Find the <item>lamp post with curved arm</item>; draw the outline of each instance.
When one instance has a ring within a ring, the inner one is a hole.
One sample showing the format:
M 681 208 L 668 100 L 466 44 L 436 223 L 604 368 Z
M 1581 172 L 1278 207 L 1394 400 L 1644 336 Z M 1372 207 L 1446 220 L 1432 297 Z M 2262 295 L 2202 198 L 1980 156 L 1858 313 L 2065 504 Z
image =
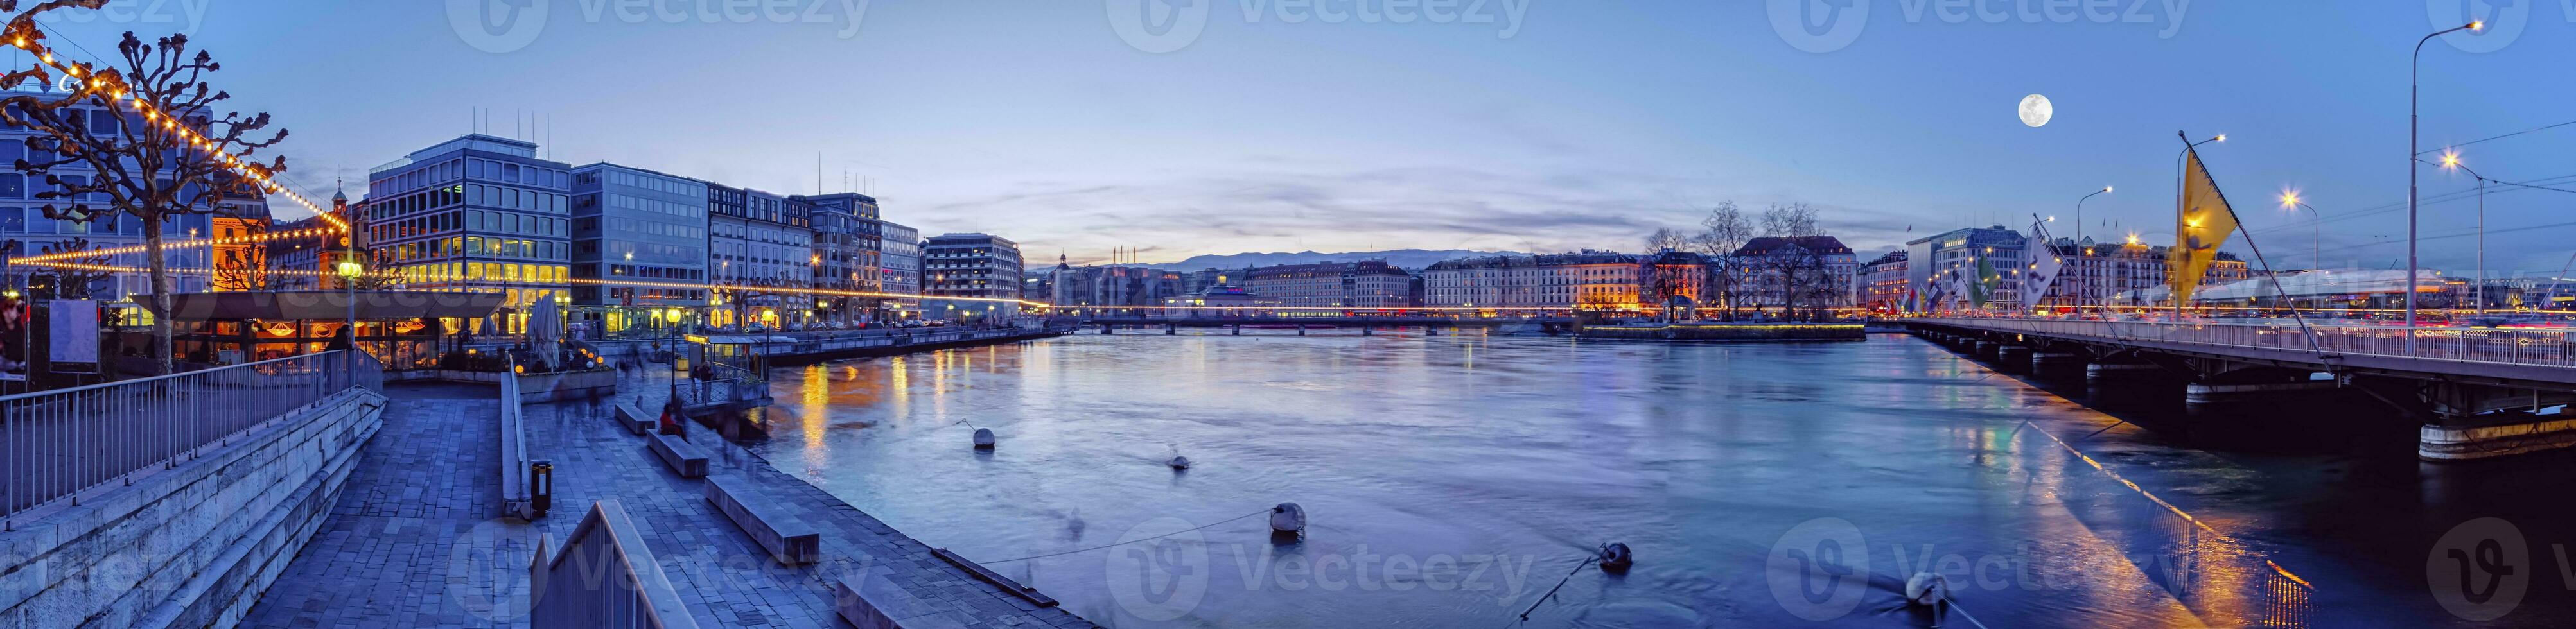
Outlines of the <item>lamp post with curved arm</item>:
M 2415 47 L 2410 60 L 2409 188 L 2408 197 L 2408 262 L 2405 304 L 2407 332 L 2405 338 L 2405 347 L 2410 357 L 2415 350 L 2417 307 L 2418 254 L 2417 250 L 2418 220 L 2418 175 L 2415 163 L 2421 159 L 2418 138 L 2420 111 L 2420 56 L 2425 44 L 2435 37 L 2463 30 L 2482 32 L 2483 24 L 2482 20 L 2430 34 L 2422 38 Z
M 2296 191 L 2284 193 L 2281 199 L 2284 208 L 2303 208 L 2309 211 L 2312 217 L 2312 265 L 2315 270 L 2322 270 L 2321 243 L 2321 215 L 2316 208 L 2303 202 Z

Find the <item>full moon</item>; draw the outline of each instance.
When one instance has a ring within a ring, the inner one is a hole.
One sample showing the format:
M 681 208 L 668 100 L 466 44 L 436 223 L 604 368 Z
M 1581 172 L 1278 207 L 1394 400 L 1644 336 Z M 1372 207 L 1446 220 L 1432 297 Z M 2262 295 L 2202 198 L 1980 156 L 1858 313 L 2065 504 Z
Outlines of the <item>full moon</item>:
M 2030 94 L 2021 100 L 2018 109 L 2019 118 L 2026 125 L 2033 128 L 2043 127 L 2053 118 L 2053 106 L 2050 100 L 2042 94 Z

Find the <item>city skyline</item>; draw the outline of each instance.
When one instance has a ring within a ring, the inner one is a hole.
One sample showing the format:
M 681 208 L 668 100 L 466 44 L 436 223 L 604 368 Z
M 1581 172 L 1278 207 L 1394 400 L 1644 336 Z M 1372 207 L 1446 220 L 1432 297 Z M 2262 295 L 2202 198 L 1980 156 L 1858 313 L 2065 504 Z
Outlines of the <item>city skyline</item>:
M 935 232 L 1007 233 L 1040 258 L 1136 246 L 1149 262 L 1240 251 L 1359 251 L 1400 248 L 1542 251 L 1622 248 L 1653 227 L 1688 227 L 1714 203 L 1810 202 L 1856 250 L 1881 253 L 1924 233 L 2070 214 L 2076 197 L 2109 184 L 2120 190 L 2087 203 L 2085 235 L 2101 237 L 2109 221 L 2152 242 L 2169 237 L 2172 128 L 2232 137 L 2204 153 L 2261 245 L 2291 253 L 2309 228 L 2307 213 L 2280 211 L 2272 198 L 2293 188 L 2321 211 L 2329 264 L 2384 268 L 2403 256 L 2402 174 L 2386 155 L 2402 154 L 2404 50 L 2433 25 L 2427 6 L 2306 7 L 2138 4 L 2151 23 L 2050 22 L 2044 6 L 2004 16 L 1903 2 L 1873 3 L 1854 40 L 1829 50 L 1772 25 L 1768 3 L 1642 8 L 1493 3 L 1491 23 L 1282 22 L 1283 6 L 1213 3 L 1205 28 L 1168 53 L 1133 44 L 1090 2 L 1000 8 L 814 2 L 781 24 L 764 15 L 620 13 L 626 2 L 491 3 L 547 12 L 525 43 L 475 37 L 437 5 L 140 5 L 125 18 L 50 25 L 72 42 L 108 42 L 118 30 L 189 32 L 228 63 L 221 81 L 243 109 L 273 111 L 289 130 L 290 179 L 310 197 L 412 148 L 480 129 L 539 142 L 549 160 L 629 164 L 795 195 L 854 190 L 883 198 L 889 217 Z M 2556 6 L 2522 7 L 2481 36 L 2449 35 L 2426 50 L 2424 147 L 2436 147 L 2558 123 L 2543 105 L 2565 89 L 2515 78 L 2521 68 L 2576 47 Z M 2490 268 L 2554 272 L 2569 252 L 2542 232 L 2558 192 L 2490 189 Z M 2474 179 L 2425 167 L 2425 266 L 2465 272 L 2474 266 Z M 2560 175 L 2568 165 L 2549 151 L 2566 129 L 2464 147 L 2463 159 L 2493 179 L 2522 182 Z M 2010 110 L 2031 92 L 2056 101 L 2055 120 L 2029 129 Z M 437 58 L 435 65 L 342 60 Z M 2081 43 L 2091 56 L 2045 54 Z M 755 106 L 709 106 L 748 95 Z M 1368 61 L 1405 58 L 1402 71 Z

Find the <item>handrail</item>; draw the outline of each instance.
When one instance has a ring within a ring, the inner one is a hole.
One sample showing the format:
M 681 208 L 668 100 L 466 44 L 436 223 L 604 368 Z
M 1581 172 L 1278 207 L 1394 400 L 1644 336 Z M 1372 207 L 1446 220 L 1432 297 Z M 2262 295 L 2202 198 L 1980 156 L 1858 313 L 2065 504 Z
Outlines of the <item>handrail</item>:
M 528 462 L 523 431 L 524 417 L 520 401 L 520 388 L 515 357 L 505 357 L 505 369 L 499 376 L 499 441 L 501 449 L 500 466 L 500 486 L 504 513 L 524 519 L 534 519 L 530 506 L 530 488 L 527 477 Z
M 2222 347 L 2320 353 L 2322 362 L 2334 356 L 2366 356 L 2446 362 L 2545 367 L 2576 367 L 2576 331 L 2505 328 L 2449 327 L 2412 329 L 2419 340 L 2409 352 L 2402 342 L 2382 342 L 2403 339 L 2410 329 L 2384 326 L 2329 325 L 2313 326 L 2311 338 L 2288 326 L 2238 322 L 2107 321 L 1993 318 L 1925 318 L 1918 321 L 2029 334 L 2048 334 L 2113 339 L 2123 343 L 2154 342 Z M 2311 339 L 2316 344 L 2283 342 L 2283 336 Z
M 62 499 L 78 505 L 80 493 L 155 466 L 171 468 L 202 455 L 208 447 L 226 445 L 246 432 L 264 427 L 288 413 L 354 388 L 379 390 L 383 373 L 372 357 L 351 349 L 325 352 L 139 379 L 0 397 L 0 517 L 12 516 Z
M 532 627 L 589 627 L 665 629 L 696 629 L 694 615 L 672 586 L 643 537 L 616 499 L 597 501 L 551 558 L 540 555 L 531 569 Z

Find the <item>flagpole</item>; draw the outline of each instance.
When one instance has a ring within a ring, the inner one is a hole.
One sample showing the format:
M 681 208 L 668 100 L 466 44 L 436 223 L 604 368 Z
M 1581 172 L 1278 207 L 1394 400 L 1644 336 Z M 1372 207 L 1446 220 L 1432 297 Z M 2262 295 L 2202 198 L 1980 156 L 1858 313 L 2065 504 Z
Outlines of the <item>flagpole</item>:
M 2177 137 L 2186 145 L 2177 157 L 2176 211 L 2173 230 L 2177 240 L 2176 246 L 2181 246 L 2184 235 L 2184 197 L 2185 159 L 2192 154 L 2197 146 L 2213 142 L 2224 142 L 2226 134 L 2219 134 L 2210 139 L 2197 142 L 2190 141 L 2187 132 L 2178 130 Z M 2178 321 L 2183 315 L 2183 299 L 2179 289 L 2181 270 L 2173 267 L 2170 248 L 2167 263 L 2169 274 L 2168 283 L 2169 295 L 2174 301 L 2174 315 Z

